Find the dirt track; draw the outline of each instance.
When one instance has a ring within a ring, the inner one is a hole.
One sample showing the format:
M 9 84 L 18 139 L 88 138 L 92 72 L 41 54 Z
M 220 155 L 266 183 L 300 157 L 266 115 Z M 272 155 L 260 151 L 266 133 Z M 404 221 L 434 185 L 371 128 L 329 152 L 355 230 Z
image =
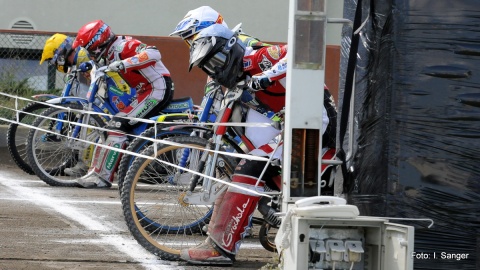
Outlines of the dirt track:
M 194 267 L 181 262 L 173 262 L 160 260 L 141 247 L 130 234 L 124 221 L 116 185 L 110 189 L 94 190 L 52 187 L 46 184 L 35 176 L 27 175 L 13 164 L 7 149 L 3 147 L 5 131 L 0 132 L 0 270 L 21 269 L 139 269 L 224 269 L 224 267 Z M 237 257 L 237 261 L 231 269 L 259 269 L 273 260 L 274 254 L 259 247 L 258 239 L 254 238 L 246 239 L 245 244 L 252 248 L 244 248 Z

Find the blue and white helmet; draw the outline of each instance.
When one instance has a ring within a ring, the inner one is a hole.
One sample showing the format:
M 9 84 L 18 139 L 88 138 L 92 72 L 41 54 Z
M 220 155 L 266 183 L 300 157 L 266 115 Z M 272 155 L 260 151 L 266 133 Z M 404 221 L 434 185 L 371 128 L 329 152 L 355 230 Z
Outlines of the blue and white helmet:
M 228 28 L 228 26 L 221 15 L 215 10 L 208 6 L 203 6 L 196 9 L 189 11 L 185 16 L 178 24 L 175 29 L 169 36 L 180 36 L 184 40 L 190 39 L 196 34 L 202 30 L 212 25 L 217 24 L 221 24 Z

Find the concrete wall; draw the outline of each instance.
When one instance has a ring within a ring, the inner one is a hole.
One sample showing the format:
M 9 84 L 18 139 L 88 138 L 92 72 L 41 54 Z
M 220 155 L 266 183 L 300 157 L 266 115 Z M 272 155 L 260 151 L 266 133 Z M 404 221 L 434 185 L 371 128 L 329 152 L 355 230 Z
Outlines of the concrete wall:
M 83 24 L 96 19 L 102 19 L 110 25 L 116 33 L 135 35 L 166 36 L 170 34 L 178 23 L 188 11 L 203 5 L 209 5 L 221 13 L 231 28 L 241 22 L 245 32 L 266 41 L 287 42 L 288 22 L 288 0 L 244 0 L 240 1 L 226 0 L 102 0 L 84 0 L 80 1 L 60 0 L 0 0 L 0 29 L 10 29 L 18 20 L 26 20 L 33 26 L 33 30 L 60 32 L 76 32 Z M 327 0 L 329 17 L 343 17 L 343 1 L 337 0 Z M 328 33 L 328 44 L 340 45 L 340 26 L 332 26 Z
M 240 1 L 224 0 L 135 0 L 111 0 L 95 1 L 91 0 L 75 1 L 53 0 L 0 0 L 0 29 L 10 29 L 18 20 L 25 20 L 32 24 L 33 30 L 51 33 L 59 32 L 74 36 L 80 27 L 91 20 L 102 19 L 110 25 L 116 34 L 133 35 L 148 44 L 156 45 L 161 51 L 163 60 L 171 72 L 176 88 L 175 97 L 192 96 L 196 102 L 200 102 L 206 77 L 199 69 L 195 69 L 188 73 L 188 49 L 180 39 L 167 37 L 188 11 L 203 5 L 210 5 L 222 14 L 230 27 L 234 27 L 237 23 L 242 22 L 242 26 L 245 32 L 259 38 L 264 41 L 276 43 L 286 43 L 288 33 L 288 0 L 263 0 L 259 1 L 249 0 Z M 337 100 L 341 31 L 341 25 L 329 24 L 327 31 L 327 45 L 326 68 L 326 83 Z M 343 1 L 337 0 L 327 0 L 328 17 L 343 17 Z

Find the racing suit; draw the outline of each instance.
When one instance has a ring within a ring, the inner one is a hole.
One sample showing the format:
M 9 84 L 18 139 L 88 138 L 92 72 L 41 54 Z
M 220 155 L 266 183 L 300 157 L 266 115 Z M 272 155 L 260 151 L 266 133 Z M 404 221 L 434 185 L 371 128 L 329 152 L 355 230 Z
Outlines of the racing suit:
M 140 42 L 140 41 L 129 36 L 118 36 L 108 49 L 106 63 L 107 65 L 115 61 L 122 61 L 123 65 L 123 70 L 119 70 L 119 74 L 131 87 L 136 89 L 136 99 L 124 108 L 120 109 L 122 116 L 141 118 L 146 118 L 147 115 L 153 115 L 157 113 L 170 102 L 173 96 L 173 84 L 170 77 L 170 73 L 161 60 L 161 55 L 158 49 Z M 130 125 L 136 124 L 126 120 L 116 119 L 122 122 L 122 128 L 128 130 Z M 124 127 L 125 121 L 128 125 Z
M 127 135 L 139 122 L 134 120 L 123 118 L 125 117 L 142 118 L 149 118 L 159 113 L 171 100 L 173 96 L 173 83 L 170 77 L 170 73 L 161 60 L 161 55 L 159 50 L 152 46 L 148 46 L 140 41 L 129 36 L 117 36 L 109 46 L 106 53 L 106 65 L 114 63 L 120 64 L 121 68 L 117 71 L 121 77 L 129 86 L 135 89 L 136 95 L 127 102 L 114 103 L 119 111 L 113 118 L 108 125 L 109 132 L 105 144 L 111 147 L 124 149 L 128 138 Z M 81 186 L 86 187 L 110 187 L 113 180 L 114 173 L 119 163 L 121 156 L 118 151 L 112 150 L 102 147 L 96 147 L 94 155 L 94 160 L 89 173 L 78 181 Z

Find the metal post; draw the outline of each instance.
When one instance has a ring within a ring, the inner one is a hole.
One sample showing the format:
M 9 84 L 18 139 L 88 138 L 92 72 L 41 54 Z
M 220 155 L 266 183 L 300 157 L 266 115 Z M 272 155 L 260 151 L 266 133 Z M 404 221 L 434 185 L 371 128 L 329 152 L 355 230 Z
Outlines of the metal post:
M 289 9 L 288 54 L 287 85 L 286 102 L 284 154 L 283 179 L 283 206 L 282 211 L 287 211 L 290 205 L 302 197 L 303 192 L 292 194 L 291 183 L 300 185 L 304 187 L 305 166 L 306 159 L 304 154 L 313 151 L 318 162 L 315 166 L 319 172 L 321 157 L 322 136 L 318 136 L 318 149 L 310 149 L 311 145 L 305 145 L 305 138 L 321 134 L 322 126 L 325 68 L 326 34 L 326 27 L 327 21 L 325 0 L 291 0 Z M 292 165 L 292 157 L 300 163 Z M 304 143 L 303 147 L 297 147 L 298 142 Z M 317 184 L 320 184 L 320 173 L 317 173 L 318 177 Z M 314 191 L 317 192 L 317 186 Z
M 55 66 L 51 65 L 48 65 L 47 78 L 47 90 L 51 90 L 55 89 L 56 81 L 56 70 Z

